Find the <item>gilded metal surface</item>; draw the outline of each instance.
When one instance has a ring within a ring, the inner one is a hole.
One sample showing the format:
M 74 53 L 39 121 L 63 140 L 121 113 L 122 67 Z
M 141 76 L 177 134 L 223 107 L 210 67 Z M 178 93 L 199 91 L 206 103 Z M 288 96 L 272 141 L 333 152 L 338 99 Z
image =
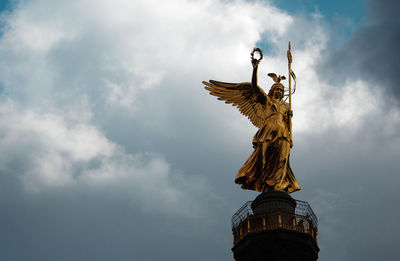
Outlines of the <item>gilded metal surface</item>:
M 290 84 L 288 93 L 289 99 L 289 103 L 284 101 L 285 89 L 281 81 L 285 79 L 285 76 L 278 76 L 273 73 L 268 74 L 275 82 L 271 87 L 267 95 L 258 85 L 257 82 L 257 74 L 258 66 L 262 58 L 262 53 L 259 48 L 255 48 L 251 55 L 251 62 L 253 67 L 252 82 L 234 83 L 229 83 L 212 80 L 208 82 L 203 81 L 206 90 L 226 103 L 237 107 L 242 114 L 248 117 L 251 122 L 259 129 L 252 140 L 254 151 L 238 172 L 235 179 L 235 183 L 240 184 L 243 189 L 262 191 L 276 190 L 285 191 L 289 193 L 299 190 L 300 188 L 290 167 L 290 150 L 293 144 L 292 137 L 291 118 L 293 115 L 291 108 L 291 96 L 292 92 Z M 291 67 L 292 57 L 289 48 L 288 52 L 289 70 L 289 79 L 294 75 L 291 71 Z M 255 51 L 260 53 L 260 59 L 253 58 Z

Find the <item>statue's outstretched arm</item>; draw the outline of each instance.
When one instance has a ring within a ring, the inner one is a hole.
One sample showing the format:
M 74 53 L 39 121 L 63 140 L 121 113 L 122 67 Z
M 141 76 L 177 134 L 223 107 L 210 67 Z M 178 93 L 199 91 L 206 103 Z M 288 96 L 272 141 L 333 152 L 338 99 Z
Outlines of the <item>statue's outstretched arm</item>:
M 256 89 L 258 89 L 257 79 L 257 75 L 258 65 L 260 61 L 261 60 L 254 59 L 254 58 L 251 60 L 253 68 L 252 79 L 251 83 L 253 88 Z

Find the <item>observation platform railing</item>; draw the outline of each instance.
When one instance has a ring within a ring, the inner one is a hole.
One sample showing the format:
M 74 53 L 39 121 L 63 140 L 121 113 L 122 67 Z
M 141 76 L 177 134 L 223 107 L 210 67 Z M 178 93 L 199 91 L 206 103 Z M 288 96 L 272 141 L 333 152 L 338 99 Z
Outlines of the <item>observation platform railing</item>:
M 265 231 L 278 230 L 280 229 L 309 234 L 312 238 L 317 246 L 318 245 L 317 236 L 318 231 L 317 224 L 317 218 L 308 203 L 304 201 L 296 200 L 296 207 L 294 213 L 289 213 L 282 211 L 278 211 L 271 213 L 259 215 L 254 215 L 251 206 L 252 201 L 249 201 L 242 206 L 232 217 L 233 244 L 235 245 L 241 241 L 245 237 L 250 234 L 257 233 Z

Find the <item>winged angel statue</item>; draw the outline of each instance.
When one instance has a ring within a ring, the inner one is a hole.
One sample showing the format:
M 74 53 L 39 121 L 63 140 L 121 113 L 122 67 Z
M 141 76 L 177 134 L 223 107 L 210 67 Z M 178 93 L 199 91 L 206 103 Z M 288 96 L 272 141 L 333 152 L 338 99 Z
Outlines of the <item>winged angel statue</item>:
M 281 81 L 285 79 L 285 76 L 278 76 L 273 73 L 268 74 L 275 82 L 271 87 L 267 95 L 257 84 L 257 72 L 259 63 L 262 58 L 262 53 L 259 48 L 255 48 L 251 55 L 251 62 L 253 67 L 252 82 L 234 83 L 229 83 L 212 80 L 208 82 L 203 81 L 206 90 L 226 103 L 237 107 L 242 114 L 248 117 L 253 124 L 259 129 L 256 133 L 252 141 L 254 150 L 248 159 L 236 174 L 235 183 L 240 184 L 243 189 L 261 191 L 278 190 L 290 193 L 301 189 L 291 169 L 289 158 L 292 145 L 291 134 L 291 118 L 293 114 L 288 103 L 284 101 L 285 89 Z M 259 59 L 254 58 L 254 51 L 258 51 L 260 55 Z M 290 69 L 291 57 L 290 54 L 289 69 L 289 74 L 295 77 Z M 289 59 L 290 48 L 287 55 Z M 291 95 L 291 89 L 288 94 Z

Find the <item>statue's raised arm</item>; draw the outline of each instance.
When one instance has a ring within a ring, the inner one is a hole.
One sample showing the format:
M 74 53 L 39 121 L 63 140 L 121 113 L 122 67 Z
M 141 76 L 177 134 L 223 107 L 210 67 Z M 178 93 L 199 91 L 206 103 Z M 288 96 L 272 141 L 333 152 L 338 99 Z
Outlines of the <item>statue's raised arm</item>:
M 250 120 L 256 127 L 261 128 L 265 119 L 264 107 L 268 99 L 265 93 L 257 84 L 257 75 L 258 65 L 262 57 L 257 60 L 252 56 L 251 60 L 253 65 L 252 82 L 233 83 L 229 83 L 212 80 L 201 82 L 205 85 L 205 89 L 209 91 L 211 95 L 217 96 L 218 100 L 222 100 L 226 103 L 238 107 L 239 111 L 250 119 Z

